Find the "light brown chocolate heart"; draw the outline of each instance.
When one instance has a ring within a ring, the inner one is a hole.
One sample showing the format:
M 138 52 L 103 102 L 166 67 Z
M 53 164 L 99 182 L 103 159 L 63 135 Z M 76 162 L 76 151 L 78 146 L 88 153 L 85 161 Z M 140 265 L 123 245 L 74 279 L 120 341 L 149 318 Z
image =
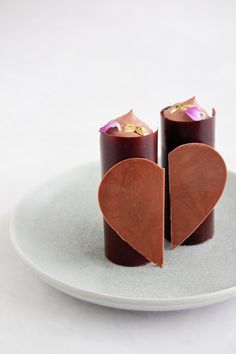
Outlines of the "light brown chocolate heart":
M 98 198 L 100 208 L 106 221 L 115 231 L 119 236 L 138 252 L 146 258 L 161 267 L 163 266 L 164 230 L 164 170 L 155 163 L 143 158 L 132 158 L 123 161 L 112 167 L 104 176 L 99 187 Z
M 179 146 L 169 154 L 169 178 L 170 194 L 171 216 L 171 238 L 172 248 L 176 247 L 189 237 L 195 230 L 208 216 L 215 206 L 223 192 L 227 177 L 227 171 L 225 163 L 219 153 L 209 146 L 201 143 L 192 143 Z

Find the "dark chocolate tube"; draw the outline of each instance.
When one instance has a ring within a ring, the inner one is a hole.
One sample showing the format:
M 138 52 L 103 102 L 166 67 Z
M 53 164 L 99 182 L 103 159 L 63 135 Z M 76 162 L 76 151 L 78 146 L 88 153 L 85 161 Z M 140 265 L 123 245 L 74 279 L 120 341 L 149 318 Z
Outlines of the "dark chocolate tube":
M 170 207 L 169 188 L 168 165 L 168 155 L 172 150 L 181 145 L 189 143 L 202 143 L 215 147 L 215 112 L 213 109 L 212 117 L 197 121 L 176 121 L 168 119 L 164 115 L 164 111 L 170 107 L 166 107 L 161 112 L 161 131 L 162 145 L 161 149 L 162 167 L 166 168 L 166 194 L 165 201 L 166 199 L 165 222 L 165 235 L 166 239 L 171 240 L 170 229 Z M 199 244 L 213 237 L 214 233 L 214 210 L 197 229 L 186 240 L 183 244 L 188 245 Z
M 145 158 L 157 163 L 157 147 L 158 133 L 157 131 L 144 136 L 128 137 L 117 136 L 106 133 L 100 133 L 101 166 L 102 176 L 114 165 L 123 160 L 136 157 Z M 105 254 L 108 259 L 114 263 L 125 266 L 139 266 L 148 263 L 149 261 L 137 252 L 117 235 L 115 231 L 104 221 L 104 232 Z

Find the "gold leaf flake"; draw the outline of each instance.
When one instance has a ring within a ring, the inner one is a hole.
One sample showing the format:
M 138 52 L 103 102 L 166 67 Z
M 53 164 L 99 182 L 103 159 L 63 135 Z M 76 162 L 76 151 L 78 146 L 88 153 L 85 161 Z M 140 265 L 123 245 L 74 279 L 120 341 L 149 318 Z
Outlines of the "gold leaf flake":
M 148 132 L 146 128 L 142 126 L 136 126 L 135 124 L 131 123 L 126 123 L 124 126 L 124 132 L 128 133 L 130 132 L 134 132 L 140 135 L 144 136 L 148 134 Z
M 194 105 L 190 104 L 182 104 L 180 105 L 182 110 L 185 110 L 189 108 L 194 107 Z
M 179 106 L 177 105 L 173 107 L 170 112 L 171 114 L 174 113 L 178 110 L 179 110 Z
M 193 105 L 191 104 L 180 104 L 175 106 L 171 109 L 170 114 L 171 112 L 171 114 L 176 112 L 176 111 L 180 110 L 184 111 L 191 107 L 193 107 Z
M 136 126 L 135 131 L 137 134 L 144 136 L 148 134 L 148 132 L 146 128 L 142 126 Z
M 124 132 L 134 132 L 136 128 L 135 124 L 130 123 L 126 123 L 124 127 Z

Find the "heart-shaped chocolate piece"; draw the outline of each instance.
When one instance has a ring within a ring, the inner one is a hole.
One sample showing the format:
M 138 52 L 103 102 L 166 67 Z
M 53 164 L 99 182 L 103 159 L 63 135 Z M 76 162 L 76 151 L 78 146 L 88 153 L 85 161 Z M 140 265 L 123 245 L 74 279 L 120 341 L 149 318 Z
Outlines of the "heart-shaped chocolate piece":
M 100 208 L 106 221 L 124 241 L 149 260 L 162 267 L 163 263 L 164 233 L 164 175 L 165 171 L 153 162 L 143 158 L 131 158 L 120 162 L 112 167 L 104 176 L 99 187 L 98 198 Z
M 169 178 L 170 194 L 171 216 L 171 238 L 172 248 L 176 247 L 189 237 L 195 230 L 208 216 L 215 206 L 223 192 L 227 177 L 227 171 L 225 163 L 223 159 L 218 152 L 211 147 L 207 145 L 199 143 L 192 143 L 179 146 L 169 153 Z

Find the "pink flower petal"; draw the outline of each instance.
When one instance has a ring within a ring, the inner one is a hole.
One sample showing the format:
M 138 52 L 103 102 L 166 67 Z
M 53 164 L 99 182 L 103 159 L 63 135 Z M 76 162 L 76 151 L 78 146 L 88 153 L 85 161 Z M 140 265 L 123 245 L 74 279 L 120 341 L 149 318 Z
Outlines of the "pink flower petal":
M 116 128 L 120 131 L 121 131 L 121 127 L 119 122 L 112 120 L 110 121 L 98 130 L 100 131 L 98 132 L 105 132 L 109 130 L 111 128 Z
M 202 120 L 204 116 L 204 114 L 198 107 L 194 106 L 192 107 L 191 107 L 183 111 L 193 120 L 196 121 Z

